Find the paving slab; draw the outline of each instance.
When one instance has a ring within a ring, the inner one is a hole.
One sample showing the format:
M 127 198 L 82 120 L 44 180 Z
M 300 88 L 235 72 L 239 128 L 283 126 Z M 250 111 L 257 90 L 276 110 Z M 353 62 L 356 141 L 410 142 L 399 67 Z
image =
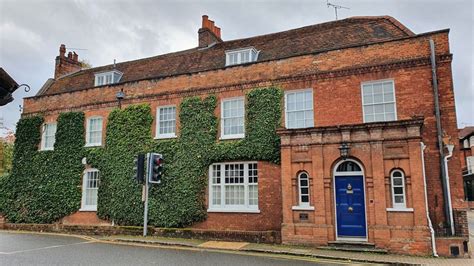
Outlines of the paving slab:
M 222 249 L 231 250 L 240 250 L 249 244 L 250 243 L 244 242 L 237 242 L 219 241 L 207 241 L 207 242 L 200 244 L 199 247 L 206 248 Z

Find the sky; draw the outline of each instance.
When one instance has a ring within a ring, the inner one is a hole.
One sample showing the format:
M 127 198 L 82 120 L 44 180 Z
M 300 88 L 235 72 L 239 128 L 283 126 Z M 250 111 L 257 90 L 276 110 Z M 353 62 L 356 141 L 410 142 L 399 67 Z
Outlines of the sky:
M 327 7 L 326 0 L 281 0 L 277 1 L 261 0 L 168 1 L 154 0 L 113 1 L 108 0 L 0 0 L 0 64 L 19 84 L 26 83 L 32 88 L 28 93 L 21 88 L 13 94 L 15 100 L 9 104 L 0 108 L 0 122 L 3 118 L 4 129 L 0 129 L 0 136 L 5 135 L 8 129 L 13 130 L 21 114 L 22 97 L 34 96 L 48 78 L 54 77 L 54 60 L 62 43 L 68 48 L 74 48 L 80 59 L 85 59 L 94 67 L 113 63 L 114 58 L 120 62 L 197 47 L 197 32 L 201 25 L 201 16 L 207 14 L 222 30 L 222 39 L 227 40 L 243 38 L 295 28 L 335 20 L 334 9 Z M 338 10 L 339 19 L 355 16 L 369 16 L 388 15 L 392 16 L 416 33 L 420 33 L 450 28 L 450 48 L 454 55 L 452 64 L 458 127 L 474 125 L 474 58 L 473 54 L 474 40 L 474 6 L 471 0 L 333 0 L 329 2 L 351 8 Z

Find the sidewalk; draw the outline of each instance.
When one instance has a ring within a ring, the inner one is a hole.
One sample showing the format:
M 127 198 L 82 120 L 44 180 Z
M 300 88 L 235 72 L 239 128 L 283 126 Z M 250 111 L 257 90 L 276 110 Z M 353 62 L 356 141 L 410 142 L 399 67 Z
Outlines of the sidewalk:
M 154 245 L 160 245 L 185 247 L 211 250 L 213 249 L 263 253 L 300 256 L 311 257 L 325 259 L 359 262 L 390 264 L 423 265 L 474 265 L 474 259 L 441 258 L 409 256 L 387 254 L 382 254 L 363 252 L 350 252 L 344 251 L 326 250 L 308 247 L 281 245 L 260 244 L 241 242 L 210 241 L 191 239 L 168 238 L 156 237 L 121 236 L 110 236 L 108 237 L 98 238 L 99 240 L 126 243 L 136 243 Z

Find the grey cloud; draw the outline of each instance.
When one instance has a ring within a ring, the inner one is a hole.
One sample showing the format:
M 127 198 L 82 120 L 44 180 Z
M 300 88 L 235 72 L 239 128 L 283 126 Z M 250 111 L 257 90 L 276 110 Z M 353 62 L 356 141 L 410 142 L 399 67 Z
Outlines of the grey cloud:
M 131 60 L 195 47 L 197 43 L 197 32 L 201 22 L 201 15 L 208 14 L 222 29 L 223 40 L 227 40 L 259 35 L 334 20 L 334 10 L 327 8 L 325 0 L 249 1 L 155 1 L 148 0 L 123 1 L 100 1 L 78 0 L 74 1 L 46 0 L 41 1 L 27 0 L 0 0 L 0 65 L 5 69 L 20 83 L 28 83 L 33 89 L 28 94 L 21 90 L 14 93 L 15 102 L 0 108 L 0 116 L 4 117 L 6 126 L 13 129 L 20 115 L 18 105 L 22 104 L 22 97 L 34 95 L 46 80 L 53 75 L 55 58 L 60 44 L 64 43 L 69 47 L 83 48 L 88 50 L 78 50 L 79 58 L 86 59 L 95 66 L 113 63 L 113 59 L 120 61 Z M 426 32 L 446 28 L 451 28 L 450 37 L 451 50 L 454 55 L 453 64 L 453 75 L 459 126 L 474 124 L 474 106 L 473 55 L 474 39 L 473 28 L 474 22 L 472 1 L 467 0 L 439 1 L 417 0 L 388 1 L 332 0 L 331 2 L 350 7 L 350 10 L 339 10 L 339 17 L 374 15 L 391 15 L 399 20 L 416 33 Z

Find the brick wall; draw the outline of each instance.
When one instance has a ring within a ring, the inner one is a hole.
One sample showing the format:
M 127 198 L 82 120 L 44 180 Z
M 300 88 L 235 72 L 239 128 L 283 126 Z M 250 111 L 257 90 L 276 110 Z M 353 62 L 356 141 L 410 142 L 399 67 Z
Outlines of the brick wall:
M 193 228 L 221 230 L 234 230 L 255 231 L 280 230 L 282 216 L 281 215 L 282 208 L 281 203 L 281 188 L 280 167 L 277 165 L 262 161 L 258 163 L 258 201 L 259 213 L 229 213 L 209 212 L 206 220 L 193 226 Z
M 280 86 L 285 90 L 313 88 L 313 95 L 315 126 L 326 126 L 362 123 L 361 82 L 384 79 L 394 79 L 398 120 L 420 115 L 425 117 L 421 140 L 427 145 L 425 153 L 429 208 L 434 227 L 441 227 L 444 221 L 443 206 L 443 193 L 441 184 L 439 151 L 437 145 L 431 77 L 429 38 L 435 40 L 438 59 L 438 78 L 443 131 L 455 141 L 457 137 L 457 130 L 451 68 L 451 60 L 447 30 L 401 40 L 331 51 L 279 60 L 232 67 L 187 75 L 180 75 L 161 79 L 145 80 L 96 88 L 90 88 L 71 93 L 28 98 L 24 100 L 24 114 L 45 113 L 47 120 L 54 119 L 60 111 L 83 110 L 87 117 L 98 114 L 107 115 L 117 104 L 115 97 L 116 92 L 124 89 L 126 96 L 123 105 L 142 103 L 151 103 L 154 117 L 157 105 L 179 104 L 184 96 L 215 94 L 220 98 L 243 95 L 252 88 L 273 85 Z M 258 215 L 209 213 L 209 220 L 195 227 L 220 227 L 224 222 L 231 222 L 229 228 L 245 228 L 236 222 L 236 217 L 260 228 L 278 228 L 278 215 L 265 216 L 269 213 L 263 206 L 261 216 L 274 221 L 261 222 Z M 464 208 L 466 204 L 463 199 L 463 186 L 458 144 L 449 163 L 449 170 L 452 199 L 454 208 Z M 263 184 L 259 189 L 260 195 L 265 195 L 262 190 Z M 220 116 L 220 109 L 216 107 L 216 115 Z M 305 227 L 299 230 L 310 230 Z M 273 207 L 272 212 L 279 208 Z M 415 199 L 409 199 L 415 204 Z

